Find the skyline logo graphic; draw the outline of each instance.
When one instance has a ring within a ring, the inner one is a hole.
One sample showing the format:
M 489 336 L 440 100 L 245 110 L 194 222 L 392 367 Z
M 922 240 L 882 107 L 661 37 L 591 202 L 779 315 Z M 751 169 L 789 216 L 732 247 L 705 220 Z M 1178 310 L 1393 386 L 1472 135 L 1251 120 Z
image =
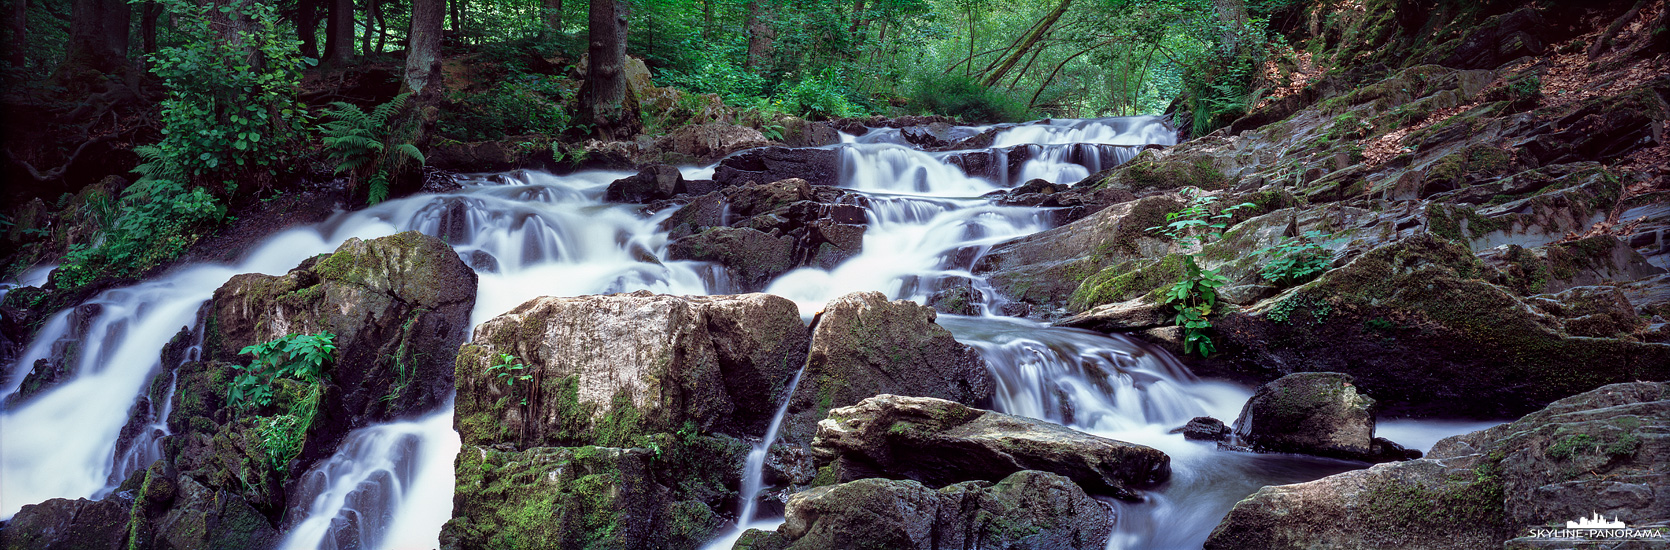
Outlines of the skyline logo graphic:
M 1618 520 L 1616 516 L 1609 521 L 1597 512 L 1590 517 L 1586 518 L 1581 518 L 1576 521 L 1566 521 L 1566 529 L 1624 529 L 1628 526 L 1622 521 Z

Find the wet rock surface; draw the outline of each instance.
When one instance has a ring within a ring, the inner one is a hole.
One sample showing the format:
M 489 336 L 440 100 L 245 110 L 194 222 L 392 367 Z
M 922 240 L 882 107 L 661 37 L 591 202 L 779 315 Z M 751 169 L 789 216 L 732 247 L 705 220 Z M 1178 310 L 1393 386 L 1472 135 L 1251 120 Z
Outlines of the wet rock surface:
M 1663 487 L 1670 483 L 1663 468 L 1670 445 L 1663 433 L 1670 420 L 1670 386 L 1659 381 L 1609 385 L 1561 400 L 1511 423 L 1439 441 L 1425 459 L 1383 464 L 1300 484 L 1266 487 L 1237 504 L 1205 543 L 1208 550 L 1239 548 L 1387 548 L 1452 549 L 1498 547 L 1541 547 L 1523 538 L 1533 528 L 1563 529 L 1565 523 L 1598 513 L 1637 527 L 1664 526 L 1670 519 Z
M 815 433 L 818 422 L 826 417 L 831 409 L 849 406 L 876 395 L 885 394 L 939 398 L 977 406 L 988 404 L 996 387 L 984 362 L 973 348 L 958 342 L 949 332 L 935 323 L 937 315 L 934 309 L 903 300 L 888 301 L 880 292 L 859 292 L 830 301 L 815 322 L 804 374 L 791 399 L 784 427 L 784 439 L 795 442 L 809 442 Z
M 760 294 L 677 298 L 643 291 L 629 294 L 536 299 L 480 325 L 458 354 L 456 422 L 464 447 L 458 466 L 453 518 L 442 531 L 444 548 L 481 548 L 513 541 L 629 547 L 696 548 L 724 526 L 720 515 L 736 506 L 743 459 L 750 448 L 737 437 L 763 434 L 792 377 L 804 362 L 809 336 L 794 304 L 783 298 Z
M 1135 489 L 1151 487 L 1170 478 L 1169 457 L 1156 449 L 1095 436 L 1055 424 L 983 410 L 940 399 L 878 395 L 853 406 L 831 409 L 829 418 L 820 422 L 811 448 L 820 466 L 830 468 L 835 479 L 844 482 L 873 477 L 916 480 L 935 487 L 970 480 L 998 481 L 1020 470 L 1039 470 L 1062 475 L 1092 493 L 1136 499 Z
M 1263 452 L 1286 452 L 1373 462 L 1401 460 L 1419 457 L 1419 451 L 1414 451 L 1412 456 L 1400 446 L 1375 436 L 1376 406 L 1374 400 L 1358 392 L 1348 374 L 1311 372 L 1291 374 L 1264 385 L 1248 400 L 1234 424 L 1232 433 L 1236 443 Z
M 748 183 L 711 192 L 690 199 L 661 223 L 674 241 L 668 245 L 668 259 L 712 262 L 726 270 L 725 282 L 735 291 L 760 291 L 777 276 L 798 267 L 810 266 L 828 269 L 863 251 L 863 233 L 869 221 L 861 197 L 834 188 L 815 186 L 802 179 L 795 178 L 767 183 Z
M 789 498 L 786 522 L 775 532 L 750 531 L 733 548 L 758 550 L 773 549 L 891 548 L 928 550 L 970 548 L 1047 549 L 1104 549 L 1112 530 L 1112 511 L 1093 499 L 1064 477 L 1037 471 L 1020 471 L 997 482 L 971 481 L 935 490 L 913 481 L 867 479 L 801 492 Z

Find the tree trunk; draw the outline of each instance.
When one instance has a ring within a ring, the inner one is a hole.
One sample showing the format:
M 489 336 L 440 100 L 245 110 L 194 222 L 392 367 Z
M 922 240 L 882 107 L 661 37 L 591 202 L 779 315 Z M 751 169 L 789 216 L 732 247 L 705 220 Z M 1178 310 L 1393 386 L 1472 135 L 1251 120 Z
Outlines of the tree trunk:
M 761 6 L 761 0 L 752 0 L 747 4 L 748 16 L 746 25 L 749 34 L 748 53 L 745 65 L 747 69 L 757 71 L 769 63 L 773 53 L 773 48 L 776 32 L 770 21 L 770 15 L 765 7 Z
M 563 4 L 562 0 L 543 0 L 543 5 L 544 11 L 543 15 L 546 29 L 550 36 L 556 36 L 561 34 L 563 26 Z
M 340 68 L 350 62 L 353 56 L 354 24 L 354 15 L 353 0 L 331 0 L 327 14 L 326 41 L 323 61 L 334 68 Z
M 1060 4 L 1042 20 L 1039 24 L 1034 26 L 1031 33 L 1024 39 L 1020 46 L 1013 50 L 1010 54 L 994 71 L 987 75 L 983 83 L 986 87 L 991 87 L 1001 80 L 1038 41 L 1048 34 L 1055 23 L 1063 16 L 1070 6 L 1073 0 L 1062 0 Z
M 83 66 L 102 72 L 110 72 L 125 64 L 131 20 L 131 7 L 123 0 L 74 0 L 71 5 L 70 37 L 66 64 Z
M 862 40 L 861 32 L 864 30 L 864 13 L 866 5 L 866 0 L 854 0 L 854 5 L 851 24 L 849 30 L 855 40 Z
M 373 13 L 378 29 L 377 40 L 373 50 L 378 53 L 384 52 L 388 37 L 388 26 L 384 14 L 383 6 L 379 3 L 373 3 Z
M 588 72 L 579 96 L 579 111 L 582 119 L 593 126 L 595 133 L 603 140 L 627 139 L 638 133 L 641 128 L 637 103 L 627 83 L 624 69 L 627 25 L 625 6 L 617 0 L 590 0 L 588 34 Z
M 26 64 L 27 26 L 27 20 L 28 0 L 13 0 L 13 9 L 11 25 L 11 42 L 10 63 L 15 68 L 22 68 Z
M 367 0 L 367 7 L 364 11 L 364 21 L 362 25 L 363 31 L 360 35 L 361 51 L 361 55 L 368 57 L 372 55 L 372 37 L 374 32 L 373 17 L 373 12 L 376 0 Z
M 155 54 L 158 48 L 157 39 L 158 22 L 162 12 L 162 6 L 157 2 L 153 0 L 142 3 L 140 31 L 142 51 L 147 54 Z
M 301 42 L 300 51 L 303 56 L 317 59 L 320 55 L 317 36 L 319 16 L 319 0 L 298 0 L 296 13 L 294 22 L 296 27 L 298 36 Z
M 1241 45 L 1240 34 L 1248 22 L 1249 18 L 1246 7 L 1245 0 L 1214 0 L 1215 10 L 1222 28 L 1222 35 L 1221 39 L 1223 48 L 1232 55 L 1238 53 Z
M 442 31 L 442 26 L 446 0 L 413 0 L 411 18 L 411 24 L 409 29 L 404 84 L 406 89 L 420 97 L 428 84 L 438 80 L 439 72 L 439 55 Z M 431 93 L 439 92 L 433 89 Z

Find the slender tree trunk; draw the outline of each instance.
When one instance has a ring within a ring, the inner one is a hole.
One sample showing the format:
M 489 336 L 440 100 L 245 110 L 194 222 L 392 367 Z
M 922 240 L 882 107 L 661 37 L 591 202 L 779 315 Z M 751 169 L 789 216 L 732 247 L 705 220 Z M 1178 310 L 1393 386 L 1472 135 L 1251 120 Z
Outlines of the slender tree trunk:
M 866 0 L 854 0 L 854 6 L 852 16 L 852 22 L 849 29 L 849 33 L 852 34 L 855 40 L 862 40 L 861 33 L 864 27 L 864 13 L 866 6 Z
M 588 71 L 579 96 L 579 110 L 583 120 L 593 125 L 595 133 L 604 140 L 628 139 L 641 130 L 637 103 L 627 83 L 624 69 L 627 27 L 625 6 L 619 0 L 591 0 L 589 10 L 588 33 Z
M 563 26 L 563 4 L 562 0 L 543 0 L 543 18 L 548 35 L 553 37 L 561 34 Z
M 298 36 L 301 42 L 300 50 L 303 56 L 317 59 L 319 56 L 318 39 L 317 35 L 319 18 L 319 0 L 298 0 L 295 21 Z
M 159 20 L 163 10 L 161 4 L 153 0 L 142 3 L 140 30 L 142 51 L 147 54 L 154 54 L 158 51 L 157 35 Z
M 373 3 L 373 12 L 377 24 L 378 32 L 377 41 L 374 47 L 374 51 L 378 53 L 384 52 L 388 37 L 388 26 L 386 21 L 383 6 L 379 3 Z
M 404 82 L 406 89 L 421 97 L 425 89 L 432 82 L 438 81 L 440 69 L 439 58 L 443 21 L 446 7 L 445 0 L 413 0 L 408 40 Z M 436 86 L 431 89 L 430 94 L 439 93 Z
M 972 65 L 974 56 L 976 39 L 975 24 L 975 9 L 971 6 L 968 11 L 967 17 L 969 32 L 968 52 L 969 51 L 968 61 L 965 67 L 965 76 L 972 76 Z
M 702 5 L 703 25 L 701 35 L 704 41 L 710 41 L 712 38 L 712 33 L 714 26 L 713 4 L 714 0 L 702 0 Z
M 1073 0 L 1062 0 L 1060 4 L 1042 20 L 1041 24 L 1036 25 L 1019 47 L 1013 50 L 1009 56 L 1001 63 L 995 71 L 987 75 L 983 83 L 988 87 L 992 86 L 1001 80 L 1008 71 L 1014 67 L 1025 53 L 1037 44 L 1039 40 L 1048 33 L 1056 22 L 1063 16 L 1070 6 Z
M 1245 0 L 1214 0 L 1214 5 L 1222 30 L 1221 42 L 1224 49 L 1232 55 L 1239 53 L 1241 43 L 1240 34 L 1248 22 L 1249 18 L 1246 7 Z
M 368 57 L 372 54 L 372 38 L 374 31 L 373 19 L 376 0 L 366 0 L 366 8 L 363 12 L 364 20 L 362 25 L 363 31 L 360 35 L 360 43 L 361 55 Z
M 353 0 L 331 0 L 327 14 L 326 37 L 324 56 L 324 62 L 337 69 L 348 64 L 353 57 L 354 23 L 354 15 Z
M 772 55 L 776 32 L 770 21 L 770 15 L 766 8 L 761 5 L 761 0 L 752 0 L 747 5 L 748 17 L 746 25 L 749 33 L 748 55 L 744 66 L 750 70 L 759 70 L 769 62 Z
M 26 56 L 27 36 L 27 22 L 28 0 L 12 0 L 13 8 L 11 24 L 11 49 L 9 57 L 11 65 L 15 68 L 23 68 L 27 62 Z

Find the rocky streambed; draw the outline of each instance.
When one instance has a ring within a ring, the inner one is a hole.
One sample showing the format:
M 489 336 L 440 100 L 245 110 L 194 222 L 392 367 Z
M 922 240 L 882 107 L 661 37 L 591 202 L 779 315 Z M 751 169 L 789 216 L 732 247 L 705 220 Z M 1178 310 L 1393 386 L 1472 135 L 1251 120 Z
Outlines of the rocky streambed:
M 18 311 L 53 288 L 9 288 L 6 316 L 38 315 L 41 329 L 24 339 L 0 387 L 0 548 L 1599 548 L 1615 543 L 1538 537 L 1538 530 L 1599 513 L 1645 530 L 1670 524 L 1665 435 L 1670 418 L 1665 170 L 1641 160 L 1662 149 L 1668 81 L 1628 71 L 1663 55 L 1653 42 L 1620 40 L 1589 75 L 1614 75 L 1573 99 L 1550 86 L 1573 78 L 1561 60 L 1581 29 L 1530 30 L 1581 8 L 1556 5 L 1481 10 L 1466 31 L 1439 42 L 1421 22 L 1360 11 L 1319 22 L 1315 62 L 1337 67 L 1254 110 L 1228 129 L 1181 142 L 1165 117 L 1136 117 L 961 128 L 941 121 L 805 123 L 792 147 L 762 147 L 755 134 L 710 128 L 709 167 L 657 165 L 559 175 L 523 171 L 458 176 L 450 186 L 272 235 L 232 264 L 192 264 L 53 313 Z M 287 334 L 335 334 L 335 358 L 316 387 L 279 381 L 270 403 L 228 407 L 228 387 L 249 359 L 240 350 Z M 1183 334 L 1159 296 L 1187 274 L 1185 256 L 1223 275 L 1210 357 L 1181 356 Z M 1221 238 L 1190 247 L 1150 230 L 1206 195 L 1231 211 Z M 1306 277 L 1266 277 L 1272 256 L 1251 251 L 1309 238 L 1319 267 Z M 309 410 L 296 438 L 275 440 L 275 421 Z M 1364 36 L 1383 36 L 1384 51 L 1359 51 Z M 1449 46 L 1416 52 L 1409 34 Z M 1428 419 L 1506 422 L 1486 429 Z

